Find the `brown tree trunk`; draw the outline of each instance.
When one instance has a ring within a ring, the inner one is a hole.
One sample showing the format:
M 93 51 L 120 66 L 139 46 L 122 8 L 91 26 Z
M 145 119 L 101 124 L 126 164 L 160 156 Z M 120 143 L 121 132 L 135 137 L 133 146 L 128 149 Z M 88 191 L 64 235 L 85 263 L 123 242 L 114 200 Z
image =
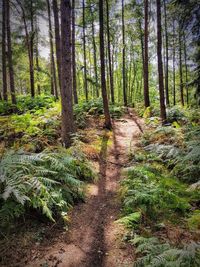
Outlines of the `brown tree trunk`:
M 143 72 L 144 78 L 144 101 L 145 107 L 149 107 L 150 106 L 149 93 L 149 79 L 148 60 L 149 62 L 148 57 L 148 0 L 145 0 L 144 2 L 145 8 L 144 6 L 145 17 L 145 21 L 144 38 L 144 74 Z
M 164 124 L 166 121 L 166 114 L 165 101 L 164 92 L 163 73 L 162 54 L 162 45 L 161 22 L 161 5 L 160 0 L 156 0 L 157 8 L 157 51 L 158 69 L 159 86 L 160 104 L 160 110 L 162 122 Z
M 54 56 L 53 39 L 52 31 L 51 14 L 51 9 L 49 0 L 47 0 L 47 6 L 48 16 L 49 30 L 49 34 L 50 48 L 51 64 L 51 74 L 53 82 L 53 88 L 52 92 L 54 96 L 55 96 L 57 100 L 58 98 L 58 94 L 57 83 L 56 72 Z
M 164 0 L 164 9 L 165 25 L 165 42 L 166 56 L 165 73 L 165 87 L 166 101 L 166 105 L 168 106 L 170 105 L 169 96 L 168 75 L 168 63 L 169 59 L 168 52 L 168 40 L 167 23 L 167 15 L 166 4 L 166 0 Z
M 186 98 L 187 106 L 189 106 L 189 99 L 188 84 L 188 70 L 187 66 L 188 68 L 187 63 L 187 54 L 186 43 L 186 39 L 185 32 L 183 36 L 184 38 L 184 53 L 185 69 L 185 77 L 186 81 L 185 79 L 186 94 Z
M 76 54 L 75 39 L 75 0 L 72 0 L 72 60 L 73 76 L 73 91 L 74 103 L 77 104 L 78 104 L 77 88 L 76 79 L 76 57 L 75 52 Z
M 96 95 L 98 97 L 99 97 L 98 78 L 97 63 L 97 54 L 96 49 L 97 51 L 96 46 L 95 35 L 94 20 L 94 15 L 92 10 L 91 3 L 90 4 L 90 10 L 92 22 L 92 39 L 93 47 L 93 51 L 94 57 L 93 55 L 94 65 L 95 79 Z
M 3 0 L 2 13 L 2 72 L 3 90 L 3 100 L 6 101 L 8 100 L 7 87 L 7 79 L 6 62 L 6 0 Z
M 99 23 L 100 31 L 99 35 L 100 41 L 100 53 L 101 71 L 101 85 L 103 102 L 105 119 L 105 126 L 107 129 L 111 129 L 112 125 L 111 126 L 111 121 L 110 116 L 108 103 L 106 87 L 105 72 L 105 63 L 104 44 L 104 13 L 103 0 L 99 0 Z
M 39 32 L 38 27 L 37 18 L 35 22 L 36 24 L 36 49 L 35 53 L 36 61 L 37 77 L 37 91 L 39 96 L 41 93 L 41 88 L 39 80 L 39 74 L 40 70 L 39 65 L 39 55 L 38 42 L 39 44 L 38 35 L 38 30 Z
M 60 26 L 59 22 L 58 9 L 57 0 L 53 0 L 53 9 L 54 17 L 55 33 L 55 37 L 56 53 L 57 68 L 59 84 L 60 89 L 61 91 L 61 49 L 60 32 Z
M 65 147 L 69 147 L 71 143 L 71 134 L 73 134 L 75 130 L 73 114 L 72 87 L 72 65 L 71 58 L 72 60 L 71 49 L 71 9 L 70 0 L 61 0 L 61 8 L 60 6 L 61 14 L 61 47 L 62 57 L 61 76 L 62 80 L 61 81 L 61 91 L 62 119 L 61 130 L 62 142 Z
M 82 5 L 83 15 L 83 19 L 82 17 L 83 21 L 83 44 L 84 60 L 84 85 L 85 93 L 86 101 L 88 101 L 88 91 L 87 76 L 86 58 L 86 42 L 85 27 L 85 0 L 82 0 Z
M 109 16 L 109 5 L 108 0 L 106 0 L 106 4 L 107 18 L 107 35 L 108 51 L 108 56 L 109 72 L 110 86 L 111 100 L 114 105 L 115 100 L 114 97 L 114 92 L 113 75 L 112 70 L 111 55 L 110 38 L 110 33 Z
M 31 25 L 30 42 L 30 82 L 31 92 L 31 96 L 34 97 L 35 95 L 35 91 L 34 74 L 34 33 L 35 35 L 34 30 L 34 22 L 33 24 L 34 19 L 33 16 L 34 18 L 33 5 L 33 1 L 31 0 L 31 7 L 30 5 L 31 11 L 30 10 L 31 19 L 30 17 L 31 21 Z
M 10 85 L 11 99 L 13 104 L 16 104 L 15 88 L 14 75 L 13 65 L 12 54 L 11 36 L 10 25 L 10 1 L 6 1 L 6 20 L 7 38 L 7 47 L 8 61 L 9 75 L 10 81 Z
M 124 16 L 124 0 L 122 0 L 122 47 L 123 45 L 122 52 L 122 61 L 123 67 L 122 67 L 123 83 L 123 94 L 124 106 L 127 106 L 127 100 L 126 83 L 126 70 L 125 53 L 126 53 L 125 48 L 125 33 Z
M 176 84 L 175 77 L 176 73 L 175 68 L 175 55 L 176 51 L 175 42 L 175 29 L 174 20 L 173 22 L 173 105 L 176 105 Z
M 184 102 L 183 87 L 183 82 L 182 67 L 182 49 L 181 42 L 182 44 L 181 35 L 181 28 L 179 24 L 179 38 L 178 36 L 179 40 L 179 68 L 180 84 L 180 98 L 182 106 L 184 106 Z

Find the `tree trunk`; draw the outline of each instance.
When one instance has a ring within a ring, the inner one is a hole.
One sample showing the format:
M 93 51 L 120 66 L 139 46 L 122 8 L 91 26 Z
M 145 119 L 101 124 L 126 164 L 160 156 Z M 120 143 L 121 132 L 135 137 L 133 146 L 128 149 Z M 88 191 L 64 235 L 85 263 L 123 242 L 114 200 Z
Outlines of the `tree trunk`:
M 161 22 L 161 5 L 160 0 L 156 0 L 157 8 L 157 51 L 158 69 L 159 86 L 160 104 L 160 110 L 162 122 L 164 124 L 166 121 L 166 114 L 165 101 L 164 92 L 163 73 L 162 54 L 162 45 Z
M 57 0 L 53 0 L 53 9 L 54 17 L 55 33 L 55 37 L 56 53 L 57 68 L 59 84 L 60 89 L 61 91 L 61 48 L 60 31 L 60 26 L 59 22 L 58 9 Z
M 183 87 L 183 82 L 182 67 L 182 51 L 181 42 L 182 44 L 181 35 L 181 28 L 179 23 L 179 38 L 178 36 L 179 40 L 179 68 L 180 84 L 180 91 L 181 105 L 184 106 L 184 102 Z
M 77 104 L 78 104 L 77 88 L 76 79 L 76 57 L 75 52 L 76 54 L 75 39 L 75 0 L 72 0 L 72 60 L 73 76 L 73 91 L 74 103 Z
M 108 103 L 106 87 L 105 72 L 105 64 L 104 45 L 104 14 L 103 0 L 99 0 L 99 18 L 100 36 L 99 34 L 100 40 L 100 53 L 101 71 L 101 85 L 103 102 L 105 118 L 105 126 L 107 129 L 111 129 L 112 125 L 111 126 L 111 121 L 110 116 Z
M 3 100 L 6 101 L 8 100 L 7 85 L 7 79 L 6 62 L 6 20 L 6 0 L 3 0 L 2 13 L 2 72 L 3 90 Z
M 85 93 L 86 101 L 88 101 L 88 91 L 87 76 L 86 58 L 86 43 L 85 28 L 85 0 L 82 1 L 83 19 L 82 17 L 83 21 L 83 44 L 84 60 L 84 85 Z
M 185 80 L 186 78 L 185 82 L 186 86 L 185 84 L 186 90 L 186 98 L 187 106 L 189 106 L 189 99 L 188 84 L 188 70 L 187 66 L 188 68 L 187 63 L 187 54 L 186 43 L 186 39 L 185 32 L 183 36 L 184 38 L 184 53 L 185 69 Z
M 106 0 L 106 4 L 107 18 L 107 35 L 108 51 L 108 56 L 109 72 L 110 85 L 111 99 L 112 103 L 114 104 L 115 101 L 114 96 L 114 91 L 113 78 L 112 67 L 111 58 L 111 54 L 110 37 L 110 33 L 109 16 L 109 5 L 108 0 Z
M 174 20 L 173 22 L 173 105 L 176 105 L 176 87 L 175 74 L 176 76 L 175 67 L 175 55 L 176 51 L 175 42 L 175 29 Z
M 124 16 L 124 0 L 122 0 L 122 47 L 123 45 L 122 52 L 122 61 L 123 67 L 122 67 L 123 83 L 123 94 L 124 106 L 127 106 L 127 100 L 126 83 L 126 70 L 125 53 L 126 53 L 125 48 L 125 33 Z
M 71 11 L 70 0 L 61 0 L 61 8 L 60 6 L 61 14 L 61 47 L 62 57 L 61 76 L 62 80 L 61 81 L 61 93 L 62 115 L 61 134 L 64 147 L 69 147 L 71 143 L 71 134 L 73 134 L 75 130 L 74 124 L 72 98 L 72 65 L 71 61 L 72 57 L 71 52 Z
M 145 7 L 144 6 L 145 16 L 145 21 L 144 38 L 144 75 L 144 101 L 145 107 L 149 107 L 150 106 L 149 93 L 149 79 L 148 60 L 149 62 L 148 57 L 148 0 L 146 0 L 144 1 Z
M 95 80 L 96 92 L 96 96 L 99 97 L 98 80 L 97 62 L 97 54 L 96 49 L 97 51 L 96 46 L 95 35 L 94 20 L 94 15 L 92 10 L 91 3 L 90 4 L 90 10 L 92 22 L 92 36 L 93 50 L 94 58 L 93 56 L 94 64 Z
M 39 32 L 38 28 L 38 24 L 36 19 L 35 24 L 36 22 L 36 49 L 35 53 L 36 61 L 37 77 L 37 91 L 39 96 L 41 93 L 41 88 L 39 80 L 39 74 L 40 70 L 39 65 L 39 55 L 38 42 L 39 44 L 38 35 L 38 30 Z
M 35 89 L 34 85 L 35 87 L 34 80 L 34 25 L 33 20 L 34 22 L 33 13 L 33 1 L 31 0 L 31 8 L 30 6 L 31 10 L 30 12 L 31 18 L 30 17 L 31 21 L 31 26 L 30 43 L 30 82 L 31 92 L 31 96 L 34 97 L 35 95 Z
M 168 79 L 168 63 L 169 59 L 168 52 L 168 40 L 167 23 L 167 15 L 166 4 L 166 0 L 164 0 L 164 9 L 165 25 L 165 41 L 166 57 L 165 74 L 165 87 L 166 101 L 166 105 L 168 106 L 170 105 L 169 96 Z
M 52 31 L 51 14 L 51 9 L 49 0 L 47 0 L 48 19 L 49 27 L 49 34 L 50 48 L 51 64 L 51 72 L 52 72 L 51 74 L 53 82 L 53 87 L 54 89 L 52 90 L 53 94 L 56 98 L 57 100 L 58 98 L 58 94 L 57 83 L 56 72 L 54 56 L 53 39 Z
M 13 104 L 16 104 L 15 88 L 14 75 L 13 65 L 12 54 L 11 38 L 10 23 L 10 1 L 6 1 L 6 19 L 7 37 L 7 47 L 8 61 L 9 75 L 10 81 L 10 85 L 11 99 Z

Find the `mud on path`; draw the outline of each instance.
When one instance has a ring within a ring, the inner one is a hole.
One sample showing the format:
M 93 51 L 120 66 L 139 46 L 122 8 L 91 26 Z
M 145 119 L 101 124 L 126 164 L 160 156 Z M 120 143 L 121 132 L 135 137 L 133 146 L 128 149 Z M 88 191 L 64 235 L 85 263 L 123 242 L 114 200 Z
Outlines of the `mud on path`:
M 45 248 L 45 257 L 39 260 L 33 261 L 27 266 L 33 267 L 42 266 L 75 267 L 127 267 L 132 266 L 134 258 L 132 254 L 132 249 L 126 246 L 121 242 L 120 227 L 114 222 L 118 219 L 120 211 L 120 203 L 117 197 L 122 168 L 128 163 L 128 155 L 131 149 L 138 140 L 138 137 L 142 131 L 141 122 L 136 116 L 129 111 L 129 114 L 118 120 L 113 121 L 113 125 L 112 146 L 108 146 L 109 134 L 105 131 L 102 138 L 101 149 L 99 157 L 99 178 L 98 182 L 90 187 L 89 194 L 85 202 L 77 205 L 73 210 L 71 217 L 71 223 L 68 231 L 63 240 L 61 240 L 49 247 Z

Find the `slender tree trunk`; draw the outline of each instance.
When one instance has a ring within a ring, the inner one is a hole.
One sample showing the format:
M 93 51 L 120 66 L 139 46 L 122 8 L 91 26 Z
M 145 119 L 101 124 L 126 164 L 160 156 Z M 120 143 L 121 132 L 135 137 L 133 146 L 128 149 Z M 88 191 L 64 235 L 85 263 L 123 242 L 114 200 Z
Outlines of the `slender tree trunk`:
M 94 58 L 93 56 L 94 64 L 95 79 L 96 95 L 98 98 L 99 96 L 98 80 L 97 62 L 97 51 L 96 46 L 95 35 L 94 20 L 94 15 L 92 10 L 91 3 L 90 4 L 90 9 L 92 24 L 92 38 L 93 48 L 93 52 Z
M 144 1 L 145 7 L 144 6 L 145 16 L 145 21 L 144 38 L 144 74 L 143 72 L 144 78 L 144 101 L 145 107 L 149 107 L 150 106 L 149 91 L 149 71 L 148 64 L 149 66 L 148 59 L 148 0 L 146 0 Z
M 100 36 L 99 34 L 100 40 L 100 53 L 101 71 L 101 82 L 102 94 L 104 110 L 105 118 L 105 126 L 107 129 L 111 129 L 112 125 L 111 126 L 111 121 L 110 116 L 108 103 L 106 87 L 105 72 L 105 64 L 104 45 L 104 13 L 103 0 L 99 0 L 99 16 L 100 32 Z
M 86 42 L 85 27 L 85 0 L 82 0 L 82 5 L 83 15 L 83 19 L 82 17 L 83 21 L 83 44 L 84 60 L 84 85 L 85 93 L 86 101 L 88 101 L 88 90 L 87 77 L 87 73 L 86 58 Z
M 175 42 L 175 29 L 174 20 L 173 22 L 173 105 L 176 105 L 176 84 L 175 77 L 176 73 L 175 66 L 175 55 L 176 51 Z
M 31 19 L 30 17 L 31 21 L 31 26 L 30 43 L 30 82 L 31 92 L 31 96 L 34 97 L 35 95 L 35 91 L 34 74 L 34 24 L 33 20 L 34 22 L 33 7 L 33 1 L 31 0 L 31 7 L 30 5 L 31 11 L 30 10 Z
M 53 39 L 52 30 L 51 13 L 51 9 L 49 0 L 47 0 L 47 7 L 48 15 L 49 31 L 49 35 L 50 47 L 51 63 L 51 74 L 53 82 L 53 87 L 52 92 L 54 96 L 55 94 L 56 99 L 58 99 L 58 92 L 57 85 L 56 70 L 54 56 Z
M 186 81 L 185 79 L 186 83 L 186 98 L 187 106 L 189 106 L 189 99 L 188 84 L 188 70 L 187 66 L 188 68 L 187 63 L 187 54 L 186 43 L 186 39 L 185 32 L 183 36 L 184 38 L 184 53 L 185 69 L 185 77 Z
M 58 12 L 58 7 L 57 0 L 53 0 L 53 9 L 54 17 L 55 33 L 55 37 L 56 53 L 57 70 L 58 75 L 59 85 L 61 91 L 61 47 L 60 32 L 60 28 Z
M 165 25 L 165 41 L 166 57 L 165 74 L 165 87 L 166 101 L 166 105 L 169 106 L 170 104 L 169 98 L 169 94 L 168 77 L 168 63 L 169 59 L 168 52 L 168 40 L 167 23 L 167 13 L 166 4 L 166 0 L 164 0 L 164 9 Z
M 10 81 L 10 85 L 11 99 L 13 104 L 16 104 L 15 88 L 14 73 L 13 67 L 12 52 L 11 38 L 10 23 L 10 1 L 6 1 L 6 19 L 7 37 L 7 47 L 8 61 L 9 75 Z
M 115 101 L 114 96 L 114 92 L 113 75 L 112 71 L 111 54 L 110 37 L 110 33 L 109 16 L 109 5 L 108 0 L 106 0 L 106 4 L 107 18 L 107 35 L 108 51 L 108 56 L 109 72 L 110 85 L 111 99 L 112 103 L 114 104 Z
M 125 42 L 125 33 L 124 16 L 124 0 L 122 0 L 122 29 L 122 47 L 123 45 L 122 52 L 122 61 L 123 67 L 122 67 L 123 83 L 123 94 L 124 106 L 127 106 L 127 100 L 126 83 L 126 64 L 125 59 L 126 59 Z
M 64 147 L 69 147 L 71 143 L 71 134 L 73 134 L 75 130 L 73 114 L 72 95 L 72 65 L 71 58 L 72 60 L 71 49 L 71 9 L 70 0 L 61 0 L 61 8 L 60 6 L 61 14 L 61 42 L 62 60 L 61 75 L 62 79 L 61 84 L 61 93 L 62 115 L 61 134 Z
M 164 92 L 163 73 L 162 54 L 162 36 L 161 29 L 162 31 L 161 24 L 161 4 L 160 0 L 156 0 L 157 8 L 157 50 L 158 68 L 159 87 L 160 101 L 160 110 L 162 122 L 164 124 L 166 121 L 166 114 L 165 101 Z
M 39 41 L 38 38 L 39 32 L 38 34 L 39 28 L 38 30 L 37 19 L 35 23 L 36 23 L 36 49 L 35 53 L 36 61 L 37 77 L 37 91 L 39 96 L 41 93 L 41 88 L 39 80 L 39 74 L 40 70 L 39 65 L 39 52 L 38 45 Z
M 181 42 L 182 44 L 181 35 L 181 28 L 179 24 L 179 38 L 178 36 L 179 40 L 179 68 L 180 84 L 180 94 L 181 102 L 182 106 L 184 106 L 184 102 L 183 87 L 183 82 L 182 67 L 182 49 Z
M 72 0 L 72 60 L 73 76 L 73 91 L 74 103 L 77 104 L 78 104 L 77 88 L 76 79 L 76 57 L 75 52 L 76 54 L 75 39 L 75 0 Z
M 6 62 L 6 20 L 6 0 L 3 0 L 2 13 L 2 70 L 3 92 L 3 100 L 6 101 L 8 100 L 7 85 L 7 79 Z

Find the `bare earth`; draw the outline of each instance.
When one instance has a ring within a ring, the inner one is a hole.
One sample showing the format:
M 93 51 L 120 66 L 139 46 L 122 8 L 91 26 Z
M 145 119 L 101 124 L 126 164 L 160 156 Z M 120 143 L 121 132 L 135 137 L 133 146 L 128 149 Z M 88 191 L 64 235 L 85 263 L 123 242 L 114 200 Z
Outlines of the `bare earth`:
M 99 157 L 99 179 L 97 183 L 90 186 L 88 197 L 85 202 L 77 205 L 73 210 L 69 230 L 62 239 L 51 245 L 45 248 L 43 259 L 33 259 L 32 262 L 26 265 L 30 267 L 45 266 L 51 267 L 55 266 L 62 267 L 128 267 L 133 265 L 134 257 L 133 250 L 129 247 L 124 245 L 121 239 L 122 228 L 115 222 L 119 217 L 120 211 L 120 204 L 118 196 L 119 182 L 121 178 L 121 170 L 128 164 L 128 156 L 130 149 L 134 149 L 134 144 L 136 143 L 141 132 L 141 121 L 133 114 L 129 114 L 120 119 L 113 122 L 112 146 L 108 147 L 109 135 L 105 130 L 102 140 L 101 151 Z

